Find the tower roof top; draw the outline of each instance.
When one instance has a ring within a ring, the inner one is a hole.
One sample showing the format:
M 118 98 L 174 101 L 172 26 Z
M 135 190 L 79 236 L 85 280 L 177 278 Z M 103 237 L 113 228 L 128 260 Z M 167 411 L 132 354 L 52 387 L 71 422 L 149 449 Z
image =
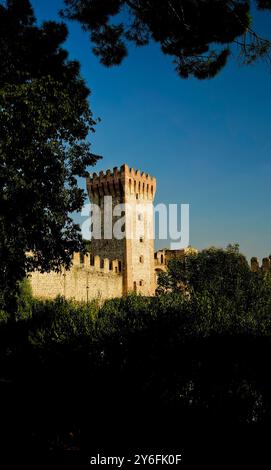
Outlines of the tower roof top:
M 155 177 L 152 176 L 147 173 L 143 172 L 142 172 L 138 169 L 136 170 L 132 167 L 130 167 L 126 164 L 124 164 L 119 167 L 114 167 L 112 171 L 110 168 L 105 171 L 103 171 L 103 170 L 98 173 L 95 172 L 89 175 L 89 179 L 94 181 L 95 179 L 98 183 L 98 180 L 103 181 L 106 179 L 110 179 L 118 177 L 129 177 L 138 179 L 139 178 L 150 182 L 154 182 L 156 181 Z

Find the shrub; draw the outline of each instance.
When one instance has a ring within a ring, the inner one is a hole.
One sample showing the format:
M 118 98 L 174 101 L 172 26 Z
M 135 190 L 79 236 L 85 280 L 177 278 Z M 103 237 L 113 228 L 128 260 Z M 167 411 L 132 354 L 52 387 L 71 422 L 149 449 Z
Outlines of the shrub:
M 31 344 L 46 347 L 55 344 L 62 344 L 74 342 L 75 339 L 92 336 L 94 329 L 95 321 L 98 310 L 98 303 L 94 301 L 88 304 L 76 302 L 72 300 L 67 300 L 62 297 L 52 300 L 47 300 L 43 301 L 39 300 L 34 301 L 32 307 L 32 320 L 30 324 L 30 331 L 29 336 Z

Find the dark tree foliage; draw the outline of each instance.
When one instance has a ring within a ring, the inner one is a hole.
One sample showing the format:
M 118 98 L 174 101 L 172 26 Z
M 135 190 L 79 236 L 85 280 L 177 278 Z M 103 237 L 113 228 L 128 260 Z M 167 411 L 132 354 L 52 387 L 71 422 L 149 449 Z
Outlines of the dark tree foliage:
M 62 13 L 64 17 L 79 21 L 85 30 L 90 32 L 90 37 L 95 46 L 93 50 L 105 66 L 119 65 L 127 54 L 128 42 L 133 43 L 137 46 L 147 45 L 152 40 L 160 44 L 163 53 L 172 56 L 178 74 L 184 78 L 191 76 L 201 79 L 214 77 L 225 65 L 230 54 L 237 45 L 241 59 L 245 63 L 250 63 L 261 57 L 268 57 L 271 45 L 270 41 L 261 37 L 252 29 L 251 5 L 249 0 L 75 0 L 65 0 L 66 8 Z M 258 9 L 271 9 L 271 0 L 253 0 Z
M 86 167 L 95 163 L 98 157 L 91 153 L 87 137 L 95 124 L 88 103 L 89 91 L 80 75 L 79 64 L 74 61 L 69 61 L 67 52 L 61 46 L 67 36 L 66 25 L 50 22 L 37 27 L 32 9 L 28 0 L 10 0 L 4 5 L 0 5 L 0 195 L 0 261 L 1 265 L 0 278 L 0 291 L 9 298 L 15 298 L 12 294 L 18 280 L 22 279 L 27 271 L 38 269 L 42 271 L 57 269 L 62 265 L 69 267 L 72 252 L 83 247 L 79 228 L 70 217 L 70 213 L 81 209 L 84 199 L 83 191 L 78 188 L 76 176 L 86 176 Z
M 189 295 L 206 292 L 219 297 L 226 297 L 237 300 L 238 296 L 247 295 L 248 289 L 252 274 L 248 263 L 244 255 L 239 252 L 239 245 L 230 245 L 225 249 L 219 249 L 214 247 L 205 249 L 198 253 L 188 254 L 187 255 L 169 260 L 168 265 L 168 270 L 164 273 L 160 273 L 158 280 L 158 292 L 185 292 Z
M 82 304 L 59 298 L 54 301 L 32 301 L 29 312 L 29 296 L 25 285 L 21 291 L 20 311 L 17 323 L 10 323 L 0 316 L 0 393 L 4 404 L 0 424 L 1 460 L 4 451 L 8 449 L 9 463 L 15 454 L 9 450 L 16 448 L 21 464 L 24 452 L 28 466 L 36 451 L 38 459 L 65 462 L 72 463 L 74 457 L 84 457 L 87 469 L 89 457 L 98 453 L 108 455 L 125 455 L 129 458 L 136 453 L 153 454 L 183 453 L 186 463 L 183 468 L 196 468 L 191 464 L 198 455 L 200 469 L 204 460 L 209 468 L 218 468 L 216 457 L 235 461 L 234 444 L 241 457 L 241 469 L 245 458 L 252 459 L 252 451 L 259 460 L 255 437 L 261 441 L 266 435 L 268 455 L 270 453 L 271 389 L 270 355 L 271 347 L 271 275 L 266 273 L 250 273 L 249 289 L 247 287 L 248 271 L 228 252 L 224 259 L 231 271 L 236 292 L 242 292 L 237 303 L 232 289 L 223 297 L 217 287 L 219 269 L 209 281 L 209 290 L 198 288 L 190 298 L 181 291 L 155 297 L 132 296 L 108 301 L 101 307 L 97 302 Z M 261 426 L 268 426 L 267 432 L 260 434 Z M 210 467 L 211 461 L 217 464 Z
M 184 454 L 184 468 L 198 468 L 192 465 L 199 458 L 199 469 L 205 461 L 209 468 L 217 468 L 217 461 L 229 459 L 229 469 L 237 450 L 241 459 L 240 468 L 244 468 L 244 459 L 257 458 L 255 468 L 265 468 L 258 464 L 263 448 L 256 451 L 256 445 L 265 443 L 265 451 L 270 454 L 271 400 L 271 377 L 270 362 L 271 340 L 271 274 L 263 271 L 252 272 L 236 244 L 224 250 L 210 249 L 201 254 L 188 257 L 185 272 L 181 259 L 175 261 L 174 271 L 178 279 L 190 281 L 190 296 L 182 288 L 153 297 L 131 296 L 110 300 L 101 305 L 96 300 L 86 304 L 59 298 L 52 301 L 40 301 L 31 299 L 28 282 L 21 284 L 17 322 L 8 322 L 5 313 L 0 311 L 0 393 L 4 405 L 0 422 L 1 461 L 4 450 L 8 452 L 9 462 L 18 454 L 22 465 L 24 453 L 28 464 L 36 453 L 39 461 L 61 462 L 60 468 L 74 462 L 77 469 L 80 457 L 88 469 L 89 457 L 97 454 L 131 456 L 135 454 Z

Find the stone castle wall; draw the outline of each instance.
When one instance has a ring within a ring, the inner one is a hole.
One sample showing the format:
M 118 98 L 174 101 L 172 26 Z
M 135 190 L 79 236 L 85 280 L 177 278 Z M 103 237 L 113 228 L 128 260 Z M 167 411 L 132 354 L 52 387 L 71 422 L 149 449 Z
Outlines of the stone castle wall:
M 251 270 L 254 272 L 262 271 L 267 272 L 271 272 L 271 256 L 263 258 L 262 263 L 262 265 L 260 265 L 259 259 L 256 257 L 251 258 Z
M 129 168 L 126 164 L 98 174 L 94 173 L 87 179 L 87 189 L 90 201 L 99 209 L 92 218 L 92 225 L 96 216 L 101 223 L 95 225 L 101 227 L 101 236 L 92 238 L 89 254 L 82 257 L 79 253 L 74 255 L 73 263 L 70 270 L 63 270 L 59 273 L 52 272 L 43 274 L 38 272 L 31 273 L 30 279 L 34 296 L 40 298 L 54 298 L 59 295 L 80 301 L 87 301 L 94 298 L 105 299 L 122 296 L 134 291 L 143 295 L 154 295 L 156 287 L 156 281 L 154 265 L 153 214 L 153 202 L 156 190 L 156 179 L 148 174 Z M 107 221 L 112 219 L 112 227 L 116 222 L 123 218 L 123 237 L 114 237 L 114 230 L 108 235 L 109 225 Z M 105 196 L 111 196 L 110 209 L 106 205 Z M 125 204 L 121 209 L 118 204 Z
M 75 253 L 73 260 L 73 265 L 69 271 L 63 270 L 58 273 L 54 272 L 46 273 L 35 272 L 31 273 L 30 278 L 33 296 L 42 299 L 52 299 L 58 296 L 63 296 L 68 299 L 72 299 L 86 302 L 92 299 L 105 299 L 123 296 L 123 277 L 120 268 L 119 261 L 115 260 L 111 262 L 107 259 L 103 259 L 96 255 L 93 260 L 88 254 L 82 258 L 79 253 Z

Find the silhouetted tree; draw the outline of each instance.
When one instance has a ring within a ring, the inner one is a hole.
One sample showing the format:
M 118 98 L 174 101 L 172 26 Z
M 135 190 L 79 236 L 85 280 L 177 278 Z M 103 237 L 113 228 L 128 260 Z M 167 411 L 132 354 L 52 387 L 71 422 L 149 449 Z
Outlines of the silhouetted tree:
M 61 15 L 70 19 L 78 20 L 90 34 L 91 41 L 95 44 L 93 50 L 105 66 L 119 65 L 127 54 L 127 43 L 133 43 L 137 46 L 144 46 L 152 40 L 159 43 L 163 52 L 173 57 L 177 72 L 181 77 L 186 78 L 192 76 L 202 79 L 214 77 L 225 65 L 234 46 L 238 47 L 241 60 L 245 63 L 250 63 L 261 57 L 268 57 L 271 44 L 269 40 L 263 38 L 254 31 L 252 23 L 252 6 L 249 0 L 110 0 L 65 0 L 66 8 Z M 266 10 L 271 9 L 270 0 L 254 0 L 254 4 L 257 8 Z
M 70 217 L 70 213 L 81 209 L 84 199 L 84 192 L 78 187 L 76 176 L 86 176 L 86 167 L 95 163 L 98 157 L 91 153 L 87 136 L 95 124 L 88 102 L 89 91 L 80 75 L 79 63 L 68 60 L 68 52 L 61 47 L 67 36 L 67 30 L 64 24 L 49 22 L 37 27 L 32 9 L 28 0 L 8 0 L 5 6 L 0 5 L 0 165 L 0 264 L 0 290 L 5 300 L 15 299 L 14 292 L 18 280 L 22 279 L 27 271 L 38 269 L 42 271 L 57 269 L 62 265 L 69 267 L 72 252 L 83 247 L 79 228 Z
M 168 265 L 168 270 L 164 273 L 160 273 L 158 281 L 158 292 L 177 292 L 202 293 L 207 292 L 218 297 L 223 296 L 232 298 L 247 292 L 247 288 L 252 274 L 245 256 L 239 253 L 239 249 L 238 245 L 230 245 L 225 249 L 211 248 L 205 249 L 198 253 L 187 255 L 169 260 Z

